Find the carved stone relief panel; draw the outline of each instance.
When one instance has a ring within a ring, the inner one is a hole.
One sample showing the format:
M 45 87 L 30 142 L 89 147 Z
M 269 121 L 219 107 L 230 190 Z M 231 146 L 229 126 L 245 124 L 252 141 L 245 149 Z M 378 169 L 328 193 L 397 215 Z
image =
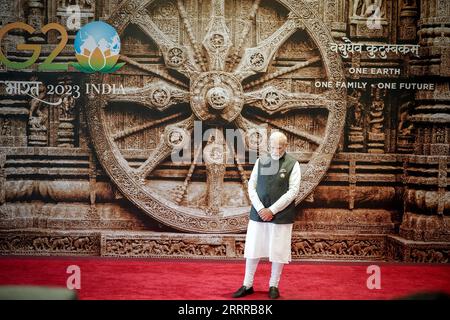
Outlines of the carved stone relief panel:
M 153 218 L 169 226 L 182 230 L 200 232 L 237 232 L 245 229 L 250 204 L 246 196 L 246 185 L 252 165 L 248 157 L 240 164 L 236 151 L 225 142 L 227 128 L 245 133 L 243 140 L 248 156 L 263 144 L 262 137 L 254 135 L 263 128 L 285 132 L 289 138 L 292 154 L 305 154 L 303 180 L 297 203 L 303 200 L 314 188 L 323 176 L 337 147 L 344 123 L 346 103 L 342 89 L 319 90 L 312 87 L 316 79 L 340 81 L 344 75 L 338 58 L 326 44 L 332 39 L 328 29 L 311 12 L 308 3 L 300 10 L 289 1 L 272 2 L 254 1 L 229 2 L 222 0 L 200 2 L 193 1 L 145 1 L 128 13 L 126 0 L 109 21 L 126 35 L 123 55 L 129 66 L 113 76 L 91 77 L 92 82 L 104 82 L 127 88 L 126 94 L 90 97 L 86 108 L 91 135 L 100 163 L 124 196 Z M 192 142 L 196 132 L 204 133 L 208 128 L 215 132 L 200 149 Z M 173 148 L 184 148 L 189 159 L 182 164 L 173 162 Z M 129 50 L 132 44 L 138 44 L 141 51 L 141 58 Z M 149 47 L 151 59 L 142 59 Z M 203 155 L 204 162 L 193 161 Z M 233 15 L 234 10 L 243 15 Z M 251 8 L 244 13 L 243 8 Z

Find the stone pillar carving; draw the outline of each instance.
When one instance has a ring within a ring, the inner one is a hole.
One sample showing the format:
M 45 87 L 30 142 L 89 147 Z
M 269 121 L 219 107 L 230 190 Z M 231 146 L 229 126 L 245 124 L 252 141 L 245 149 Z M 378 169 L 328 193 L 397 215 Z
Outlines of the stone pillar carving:
M 43 25 L 45 24 L 44 13 L 43 11 L 44 7 L 43 1 L 35 0 L 28 0 L 28 12 L 27 21 L 29 25 L 36 29 L 36 32 L 28 38 L 28 42 L 42 43 L 45 41 L 44 36 L 41 30 Z
M 410 61 L 410 74 L 414 76 L 435 84 L 435 91 L 418 91 L 415 95 L 416 104 L 411 120 L 412 124 L 417 128 L 414 151 L 415 156 L 410 156 L 408 163 L 407 187 L 405 193 L 405 212 L 400 229 L 400 235 L 412 240 L 439 241 L 450 241 L 450 217 L 450 193 L 447 187 L 448 183 L 447 170 L 449 161 L 450 125 L 450 88 L 448 78 L 450 74 L 450 29 L 446 26 L 450 16 L 450 6 L 448 1 L 440 0 L 421 1 L 421 9 L 418 34 L 421 47 L 419 51 L 419 57 Z
M 75 99 L 71 96 L 64 96 L 62 102 L 60 106 L 59 120 L 58 131 L 58 138 L 57 136 L 58 143 L 58 147 L 75 147 L 75 128 L 74 124 L 75 120 L 75 116 L 74 112 L 75 106 Z
M 348 149 L 353 152 L 362 152 L 364 149 L 364 135 L 363 124 L 364 116 L 363 114 L 364 110 L 364 106 L 361 98 L 362 94 L 361 91 L 355 90 L 350 96 L 349 108 L 350 112 L 350 123 L 348 139 Z
M 385 119 L 384 115 L 385 103 L 382 97 L 385 97 L 385 92 L 375 87 L 372 91 L 372 101 L 369 112 L 368 117 L 368 153 L 384 153 L 385 141 L 385 123 L 384 125 Z
M 324 8 L 326 12 L 324 21 L 330 26 L 331 32 L 333 37 L 337 39 L 342 39 L 343 36 L 346 36 L 346 31 L 347 27 L 346 20 L 346 16 L 348 1 L 342 0 L 328 0 Z
M 417 35 L 417 27 L 418 9 L 416 0 L 400 0 L 399 16 L 398 33 L 398 40 L 402 41 L 406 41 L 410 42 L 415 40 Z
M 3 205 L 5 202 L 6 196 L 5 198 L 6 190 L 6 179 L 4 166 L 5 166 L 6 159 L 6 155 L 4 152 L 0 152 L 0 205 Z
M 49 123 L 48 108 L 45 104 L 40 101 L 46 101 L 46 86 L 41 84 L 38 99 L 31 99 L 30 104 L 28 127 L 29 132 L 28 139 L 28 145 L 38 147 L 48 146 L 48 127 Z
M 76 128 L 75 124 L 76 120 L 76 105 L 75 107 L 76 99 L 71 95 L 63 95 L 58 98 L 62 99 L 62 103 L 58 105 L 58 109 L 56 113 L 58 122 L 57 127 L 57 138 L 56 145 L 59 147 L 75 147 L 75 138 Z M 62 78 L 57 84 L 67 87 L 71 86 L 74 83 L 69 79 Z
M 413 120 L 417 125 L 418 131 L 415 154 L 449 156 L 449 134 L 450 114 L 449 109 L 450 101 L 449 82 L 447 77 L 450 76 L 450 28 L 445 27 L 450 18 L 450 6 L 448 1 L 438 0 L 428 0 L 421 3 L 421 13 L 418 34 L 421 47 L 419 52 L 421 56 L 416 59 L 411 61 L 410 74 L 414 76 L 424 77 L 424 81 L 431 79 L 435 82 L 436 87 L 434 91 L 420 91 L 416 93 L 416 98 L 417 104 Z
M 12 98 L 4 94 L 4 87 L 0 88 L 0 105 L 3 105 L 0 109 L 0 146 L 6 147 L 21 146 L 26 146 L 27 142 L 27 125 L 29 110 L 23 106 L 23 100 L 22 100 L 16 96 Z
M 23 21 L 24 16 L 23 11 L 23 5 L 20 3 L 24 1 L 16 0 L 10 0 L 8 1 L 1 1 L 0 4 L 0 25 L 3 26 L 9 23 L 15 22 L 18 21 Z
M 406 100 L 400 99 L 399 102 L 398 111 L 397 134 L 397 153 L 414 153 L 414 126 L 411 120 L 411 115 L 414 108 L 414 104 L 408 96 Z

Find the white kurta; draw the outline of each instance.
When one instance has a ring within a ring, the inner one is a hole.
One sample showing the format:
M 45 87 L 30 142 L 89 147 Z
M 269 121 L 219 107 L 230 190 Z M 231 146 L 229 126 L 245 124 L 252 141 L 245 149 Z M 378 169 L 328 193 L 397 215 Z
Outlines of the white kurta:
M 244 258 L 259 258 L 268 257 L 271 262 L 288 263 L 291 259 L 291 240 L 293 224 L 278 224 L 267 222 L 259 222 L 250 220 L 248 225 L 244 253 Z M 268 208 L 275 214 L 281 211 L 294 201 L 298 193 L 301 179 L 300 163 L 296 162 L 291 173 L 289 180 L 289 187 L 287 192 L 283 195 L 273 204 Z M 255 163 L 248 185 L 248 191 L 250 200 L 257 211 L 263 210 L 264 206 L 257 195 L 256 189 L 258 173 L 259 158 Z

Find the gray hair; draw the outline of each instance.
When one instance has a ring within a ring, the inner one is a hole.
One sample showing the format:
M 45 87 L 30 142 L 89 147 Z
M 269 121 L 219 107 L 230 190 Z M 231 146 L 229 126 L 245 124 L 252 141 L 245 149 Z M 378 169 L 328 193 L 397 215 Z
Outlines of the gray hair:
M 287 136 L 281 132 L 277 131 L 273 132 L 272 132 L 269 139 L 270 143 L 277 141 L 282 143 L 287 144 Z

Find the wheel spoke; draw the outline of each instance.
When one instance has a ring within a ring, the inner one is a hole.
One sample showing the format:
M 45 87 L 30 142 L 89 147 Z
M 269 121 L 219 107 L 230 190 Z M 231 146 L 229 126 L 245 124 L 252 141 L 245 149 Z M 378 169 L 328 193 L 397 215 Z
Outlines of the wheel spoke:
M 209 22 L 208 29 L 203 41 L 203 44 L 208 54 L 209 65 L 209 69 L 220 71 L 224 70 L 226 58 L 229 50 L 232 44 L 229 30 L 225 22 L 225 0 L 211 0 L 211 5 L 212 9 L 211 18 Z
M 191 115 L 190 117 L 176 124 L 165 127 L 165 132 L 161 135 L 159 143 L 148 158 L 136 171 L 136 175 L 139 180 L 144 181 L 157 165 L 173 152 L 176 152 L 189 143 L 194 124 L 195 116 Z
M 333 102 L 324 97 L 323 95 L 307 93 L 292 93 L 285 90 L 281 90 L 271 86 L 269 86 L 259 90 L 250 92 L 244 94 L 246 104 L 257 107 L 259 109 L 271 115 L 279 112 L 283 113 L 295 109 L 328 109 Z
M 175 194 L 175 203 L 180 204 L 186 195 L 187 191 L 187 189 L 191 181 L 192 177 L 192 176 L 197 165 L 197 161 L 196 160 L 200 158 L 200 155 L 202 151 L 202 148 L 197 148 L 199 149 L 195 151 L 194 160 L 193 158 L 185 179 L 183 184 L 182 186 L 178 186 L 174 192 Z
M 207 70 L 207 69 L 204 62 L 204 58 L 202 54 L 202 50 L 200 45 L 197 41 L 193 32 L 193 30 L 191 24 L 189 20 L 188 15 L 183 3 L 183 0 L 177 0 L 178 9 L 182 20 L 185 27 L 195 55 L 195 59 L 197 63 L 200 67 L 203 72 Z
M 268 147 L 267 140 L 267 131 L 268 125 L 265 123 L 261 125 L 257 124 L 246 118 L 240 115 L 234 120 L 234 125 L 239 129 L 243 131 L 242 135 L 244 138 L 245 149 L 249 151 L 266 152 Z
M 236 77 L 242 80 L 256 73 L 266 72 L 271 60 L 272 60 L 275 53 L 288 38 L 298 29 L 303 27 L 303 25 L 299 19 L 292 16 L 294 15 L 289 15 L 288 20 L 270 36 L 258 44 L 258 46 L 246 49 L 242 59 L 234 73 Z
M 128 87 L 124 89 L 125 93 L 118 95 L 117 94 L 108 96 L 109 101 L 114 102 L 130 102 L 142 105 L 151 109 L 162 111 L 174 105 L 185 102 L 189 102 L 190 93 L 161 81 L 153 82 L 141 88 L 133 87 Z
M 233 70 L 233 69 L 239 60 L 241 56 L 241 49 L 244 43 L 251 28 L 252 23 L 255 17 L 259 7 L 261 0 L 255 0 L 248 16 L 244 25 L 244 28 L 240 35 L 239 40 L 238 40 L 234 49 L 233 52 L 230 57 L 230 61 L 229 70 Z
M 194 59 L 191 52 L 184 46 L 176 43 L 170 39 L 167 35 L 162 32 L 145 11 L 140 11 L 133 16 L 131 22 L 139 26 L 150 38 L 154 40 L 163 54 L 165 63 L 167 67 L 178 71 L 188 77 L 195 73 L 200 71 L 199 68 Z
M 321 145 L 323 143 L 323 139 L 321 137 L 314 135 L 311 134 L 302 130 L 282 126 L 277 124 L 273 122 L 269 122 L 268 120 L 263 118 L 263 117 L 255 115 L 252 115 L 254 118 L 265 123 L 269 124 L 274 127 L 283 131 L 288 132 L 315 144 L 317 145 Z
M 156 126 L 169 121 L 176 119 L 185 114 L 185 113 L 181 112 L 156 120 L 154 120 L 148 121 L 140 125 L 120 131 L 114 134 L 112 137 L 114 141 L 125 138 L 131 135 Z
M 316 62 L 321 61 L 321 57 L 314 57 L 302 62 L 296 63 L 296 64 L 290 67 L 284 68 L 277 71 L 273 73 L 269 74 L 266 75 L 257 80 L 253 81 L 249 83 L 243 87 L 245 90 L 256 86 L 277 78 L 302 68 L 304 68 Z
M 120 59 L 127 63 L 127 64 L 132 65 L 138 68 L 162 79 L 166 81 L 184 88 L 188 88 L 188 86 L 184 83 L 171 76 L 166 72 L 165 71 L 156 69 L 156 65 L 154 69 L 153 67 L 152 69 L 150 65 L 143 64 L 138 62 L 133 59 L 123 55 L 120 55 Z

